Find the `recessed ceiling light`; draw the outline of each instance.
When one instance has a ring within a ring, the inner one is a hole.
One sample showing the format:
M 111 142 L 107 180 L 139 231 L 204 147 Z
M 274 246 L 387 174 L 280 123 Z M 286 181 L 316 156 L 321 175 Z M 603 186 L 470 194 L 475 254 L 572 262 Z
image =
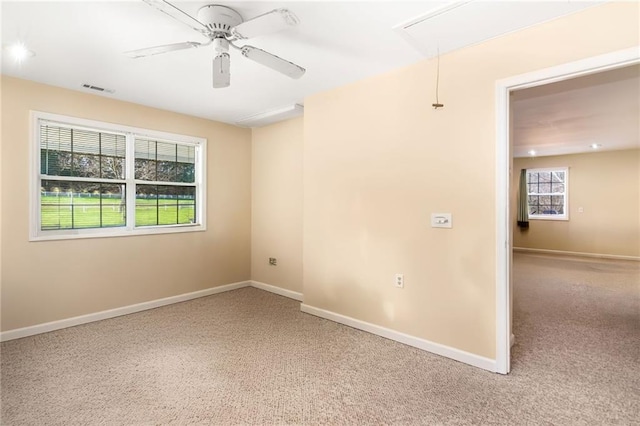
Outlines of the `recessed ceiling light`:
M 15 43 L 5 47 L 5 49 L 14 60 L 15 62 L 19 63 L 30 57 L 34 56 L 36 54 L 27 48 L 23 43 Z
M 536 155 L 536 151 L 534 150 L 529 150 L 528 153 L 530 156 L 534 156 Z
M 593 150 L 598 149 L 602 147 L 602 144 L 596 143 L 594 143 L 590 145 L 590 148 L 595 149 Z

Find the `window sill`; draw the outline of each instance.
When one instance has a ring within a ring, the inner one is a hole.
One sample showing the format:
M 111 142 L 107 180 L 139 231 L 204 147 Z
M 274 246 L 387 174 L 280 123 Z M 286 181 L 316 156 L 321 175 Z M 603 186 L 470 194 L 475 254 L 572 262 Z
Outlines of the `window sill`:
M 529 216 L 529 220 L 533 220 L 552 221 L 569 221 L 569 217 L 565 215 L 560 215 L 556 216 Z
M 125 228 L 93 229 L 87 230 L 87 229 L 56 231 L 40 231 L 31 235 L 29 241 L 33 242 L 46 241 L 66 240 L 96 238 L 129 237 L 134 236 L 185 233 L 206 231 L 206 225 L 190 224 L 180 225 L 156 227 L 141 227 L 130 230 Z

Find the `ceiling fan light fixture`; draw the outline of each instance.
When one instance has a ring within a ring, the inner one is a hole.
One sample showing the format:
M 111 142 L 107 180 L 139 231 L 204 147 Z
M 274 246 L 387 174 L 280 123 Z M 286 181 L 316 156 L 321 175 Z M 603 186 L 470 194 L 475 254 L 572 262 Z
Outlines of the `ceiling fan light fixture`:
M 230 55 L 227 53 L 220 53 L 214 58 L 213 63 L 213 88 L 222 88 L 229 87 L 230 83 Z
M 228 40 L 223 37 L 218 37 L 213 40 L 213 46 L 215 51 L 220 54 L 228 52 L 230 44 Z
M 292 78 L 297 79 L 303 76 L 306 70 L 303 68 L 293 63 L 255 47 L 251 46 L 243 46 L 241 50 L 243 56 L 269 68 L 279 72 Z

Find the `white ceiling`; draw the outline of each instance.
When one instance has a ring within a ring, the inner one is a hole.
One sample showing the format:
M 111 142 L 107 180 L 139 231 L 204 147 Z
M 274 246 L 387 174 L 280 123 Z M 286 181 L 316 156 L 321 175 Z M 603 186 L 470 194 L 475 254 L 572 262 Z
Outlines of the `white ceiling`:
M 260 1 L 225 1 L 224 5 L 234 8 L 246 19 L 280 7 L 287 7 L 299 17 L 301 25 L 287 31 L 252 39 L 249 43 L 303 66 L 308 71 L 300 80 L 293 80 L 244 58 L 232 49 L 231 88 L 213 89 L 211 85 L 212 46 L 137 59 L 126 57 L 122 52 L 146 47 L 185 41 L 205 42 L 203 36 L 141 1 L 60 1 L 54 2 L 2 1 L 2 45 L 20 41 L 36 53 L 19 65 L 3 52 L 1 73 L 70 89 L 98 93 L 81 87 L 84 83 L 115 90 L 99 95 L 233 124 L 248 116 L 303 103 L 307 96 L 413 63 L 433 55 L 439 45 L 441 53 L 588 7 L 601 2 L 547 2 L 355 1 L 306 1 L 284 2 Z M 194 17 L 200 6 L 210 3 L 175 1 L 176 5 Z
M 635 148 L 640 148 L 640 64 L 513 92 L 511 97 L 513 118 L 513 150 L 516 157 L 530 156 L 529 150 L 535 151 L 535 156 L 557 155 L 594 151 L 589 145 L 596 144 L 601 145 L 597 150 L 613 150 Z

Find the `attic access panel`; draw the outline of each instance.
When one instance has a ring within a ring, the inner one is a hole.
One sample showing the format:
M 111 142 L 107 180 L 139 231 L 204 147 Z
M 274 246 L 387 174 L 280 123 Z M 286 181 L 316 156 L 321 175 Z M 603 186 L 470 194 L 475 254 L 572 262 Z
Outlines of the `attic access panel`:
M 561 17 L 603 3 L 603 1 L 571 2 L 507 1 L 458 1 L 439 7 L 399 25 L 393 28 L 397 33 L 427 58 L 442 54 L 479 43 L 512 32 Z

